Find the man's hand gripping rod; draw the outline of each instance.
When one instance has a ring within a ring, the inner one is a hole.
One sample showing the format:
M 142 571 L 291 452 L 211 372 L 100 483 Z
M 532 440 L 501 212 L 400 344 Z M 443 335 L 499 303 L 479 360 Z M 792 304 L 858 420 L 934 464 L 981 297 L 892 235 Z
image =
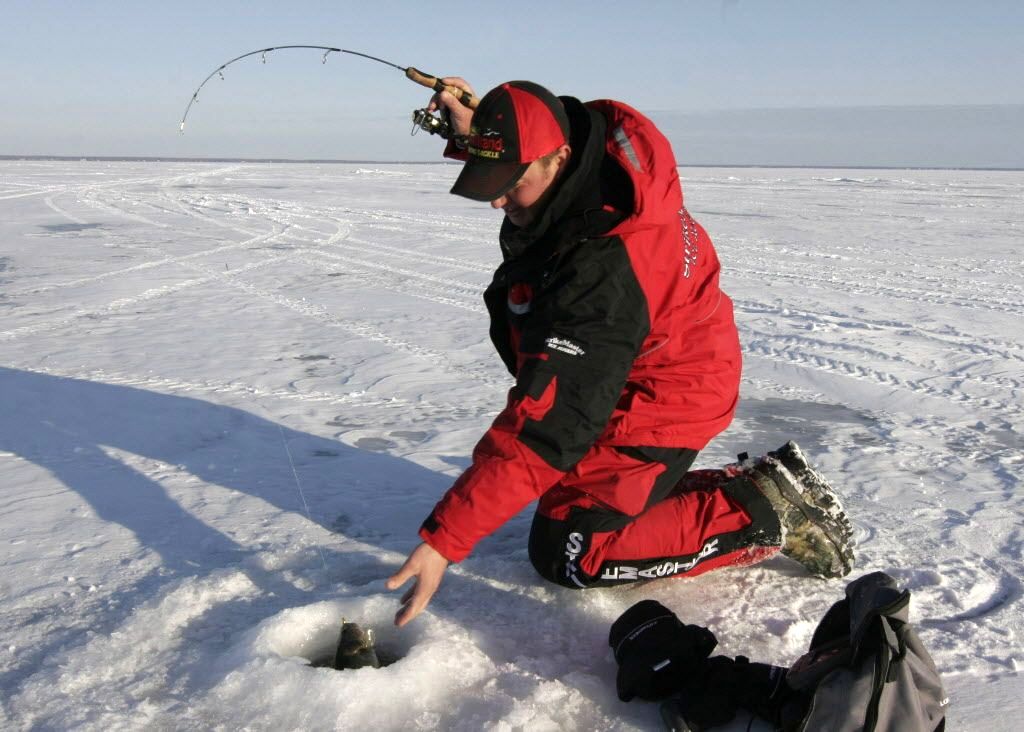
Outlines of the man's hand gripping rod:
M 412 67 L 409 67 L 404 70 L 406 77 L 415 82 L 438 92 L 446 91 L 451 94 L 465 106 L 470 109 L 476 109 L 480 100 L 468 92 L 455 86 L 446 85 L 438 78 L 423 73 Z
M 440 79 L 423 73 L 412 67 L 404 69 L 405 76 L 415 82 L 432 89 L 437 92 L 448 92 L 469 109 L 476 109 L 479 99 L 463 89 L 453 86 L 444 84 Z M 421 128 L 429 133 L 439 135 L 444 139 L 449 139 L 453 137 L 453 133 L 447 110 L 443 110 L 439 116 L 432 115 L 426 108 L 413 110 L 413 126 L 411 134 L 415 134 Z

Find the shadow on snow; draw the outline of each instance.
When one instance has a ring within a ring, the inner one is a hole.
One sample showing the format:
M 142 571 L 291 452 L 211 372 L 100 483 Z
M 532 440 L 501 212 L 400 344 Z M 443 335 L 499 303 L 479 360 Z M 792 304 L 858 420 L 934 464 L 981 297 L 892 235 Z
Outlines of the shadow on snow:
M 335 546 L 325 546 L 329 580 L 358 586 L 384 579 L 397 569 L 398 562 L 380 556 L 383 551 L 407 552 L 419 541 L 415 531 L 451 479 L 400 458 L 357 448 L 283 426 L 240 409 L 129 387 L 0 368 L 0 389 L 4 393 L 5 416 L 0 421 L 0 448 L 44 468 L 91 506 L 97 517 L 130 530 L 142 547 L 158 554 L 160 565 L 118 592 L 119 604 L 60 617 L 63 627 L 50 633 L 44 645 L 22 655 L 15 666 L 0 676 L 0 688 L 10 691 L 34 673 L 48 657 L 88 641 L 87 631 L 108 633 L 116 629 L 136 607 L 159 595 L 171 583 L 228 568 L 242 570 L 260 591 L 255 597 L 226 602 L 191 622 L 240 632 L 285 608 L 337 596 L 334 587 L 301 590 L 275 572 L 261 569 L 256 556 L 268 548 L 256 540 L 243 544 L 231 537 L 243 520 L 229 511 L 244 504 L 223 493 L 224 488 L 261 499 L 285 513 L 307 518 L 289 461 L 290 451 L 315 523 L 360 541 L 360 548 L 346 547 L 342 536 Z M 500 608 L 498 615 L 541 618 L 544 602 L 498 588 L 486 580 L 450 572 L 430 611 L 464 625 L 487 621 L 479 607 Z M 525 557 L 527 521 L 522 517 L 509 524 L 482 553 L 484 566 L 493 567 L 496 554 L 512 555 L 514 568 L 502 581 L 539 581 Z M 584 612 L 571 591 L 560 592 L 557 626 L 591 638 L 596 650 L 604 644 L 606 625 Z M 508 661 L 520 651 L 482 633 L 481 649 L 499 661 Z M 199 518 L 186 507 L 204 508 L 207 515 L 229 509 L 209 522 Z M 139 562 L 144 553 L 135 548 L 120 564 Z M 268 533 L 273 535 L 276 518 L 261 511 Z M 304 570 L 320 564 L 311 554 L 303 562 Z M 160 476 L 169 476 L 174 496 L 162 484 Z M 509 530 L 521 529 L 514 543 Z M 39 611 L 22 624 L 32 624 Z

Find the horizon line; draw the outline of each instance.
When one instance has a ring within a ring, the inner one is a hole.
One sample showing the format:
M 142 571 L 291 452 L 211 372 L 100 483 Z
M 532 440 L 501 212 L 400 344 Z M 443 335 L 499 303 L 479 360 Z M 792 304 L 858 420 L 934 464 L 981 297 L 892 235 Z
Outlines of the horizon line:
M 458 161 L 438 160 L 434 161 L 353 159 L 206 157 L 125 156 L 105 155 L 18 155 L 0 154 L 0 161 L 110 162 L 254 163 L 295 164 L 362 164 L 385 165 L 460 165 Z M 1005 166 L 932 166 L 910 165 L 862 165 L 845 163 L 804 165 L 798 164 L 744 163 L 688 163 L 677 164 L 677 168 L 733 168 L 748 169 L 755 168 L 778 169 L 840 169 L 863 170 L 940 170 L 995 172 L 1024 172 L 1024 167 Z

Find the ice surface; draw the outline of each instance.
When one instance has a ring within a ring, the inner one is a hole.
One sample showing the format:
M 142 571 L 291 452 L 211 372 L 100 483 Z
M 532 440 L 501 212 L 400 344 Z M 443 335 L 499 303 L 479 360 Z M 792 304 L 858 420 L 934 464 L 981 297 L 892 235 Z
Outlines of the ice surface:
M 415 528 L 466 463 L 473 445 L 502 403 L 510 379 L 490 347 L 480 295 L 497 260 L 498 213 L 446 194 L 458 170 L 449 165 L 240 165 L 0 161 L 0 564 L 0 727 L 7 729 L 659 729 L 655 705 L 617 702 L 606 636 L 610 622 L 632 603 L 649 596 L 718 633 L 723 651 L 786 664 L 801 654 L 820 615 L 842 593 L 843 581 L 813 581 L 781 556 L 758 566 L 632 588 L 575 593 L 542 583 L 525 558 L 529 514 L 515 518 L 450 573 L 427 613 L 402 631 L 389 625 L 399 596 L 382 585 L 416 541 Z M 1017 730 L 1022 696 L 1022 421 L 1024 376 L 1023 173 L 949 171 L 682 169 L 688 206 L 716 240 L 746 350 L 743 394 L 737 420 L 699 458 L 702 467 L 773 448 L 793 437 L 842 493 L 859 541 L 858 571 L 887 570 L 914 592 L 913 614 L 951 693 L 950 729 Z M 371 628 L 398 660 L 386 668 L 340 672 L 308 665 L 334 643 L 342 616 Z

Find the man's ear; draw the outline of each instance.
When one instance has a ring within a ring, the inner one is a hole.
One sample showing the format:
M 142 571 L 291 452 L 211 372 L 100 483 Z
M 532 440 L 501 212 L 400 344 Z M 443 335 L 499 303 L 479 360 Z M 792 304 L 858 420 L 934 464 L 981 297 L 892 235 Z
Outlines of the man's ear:
M 571 147 L 567 144 L 563 144 L 553 153 L 557 155 L 554 159 L 556 164 L 555 173 L 556 177 L 561 175 L 562 172 L 564 172 L 571 157 L 572 152 Z

